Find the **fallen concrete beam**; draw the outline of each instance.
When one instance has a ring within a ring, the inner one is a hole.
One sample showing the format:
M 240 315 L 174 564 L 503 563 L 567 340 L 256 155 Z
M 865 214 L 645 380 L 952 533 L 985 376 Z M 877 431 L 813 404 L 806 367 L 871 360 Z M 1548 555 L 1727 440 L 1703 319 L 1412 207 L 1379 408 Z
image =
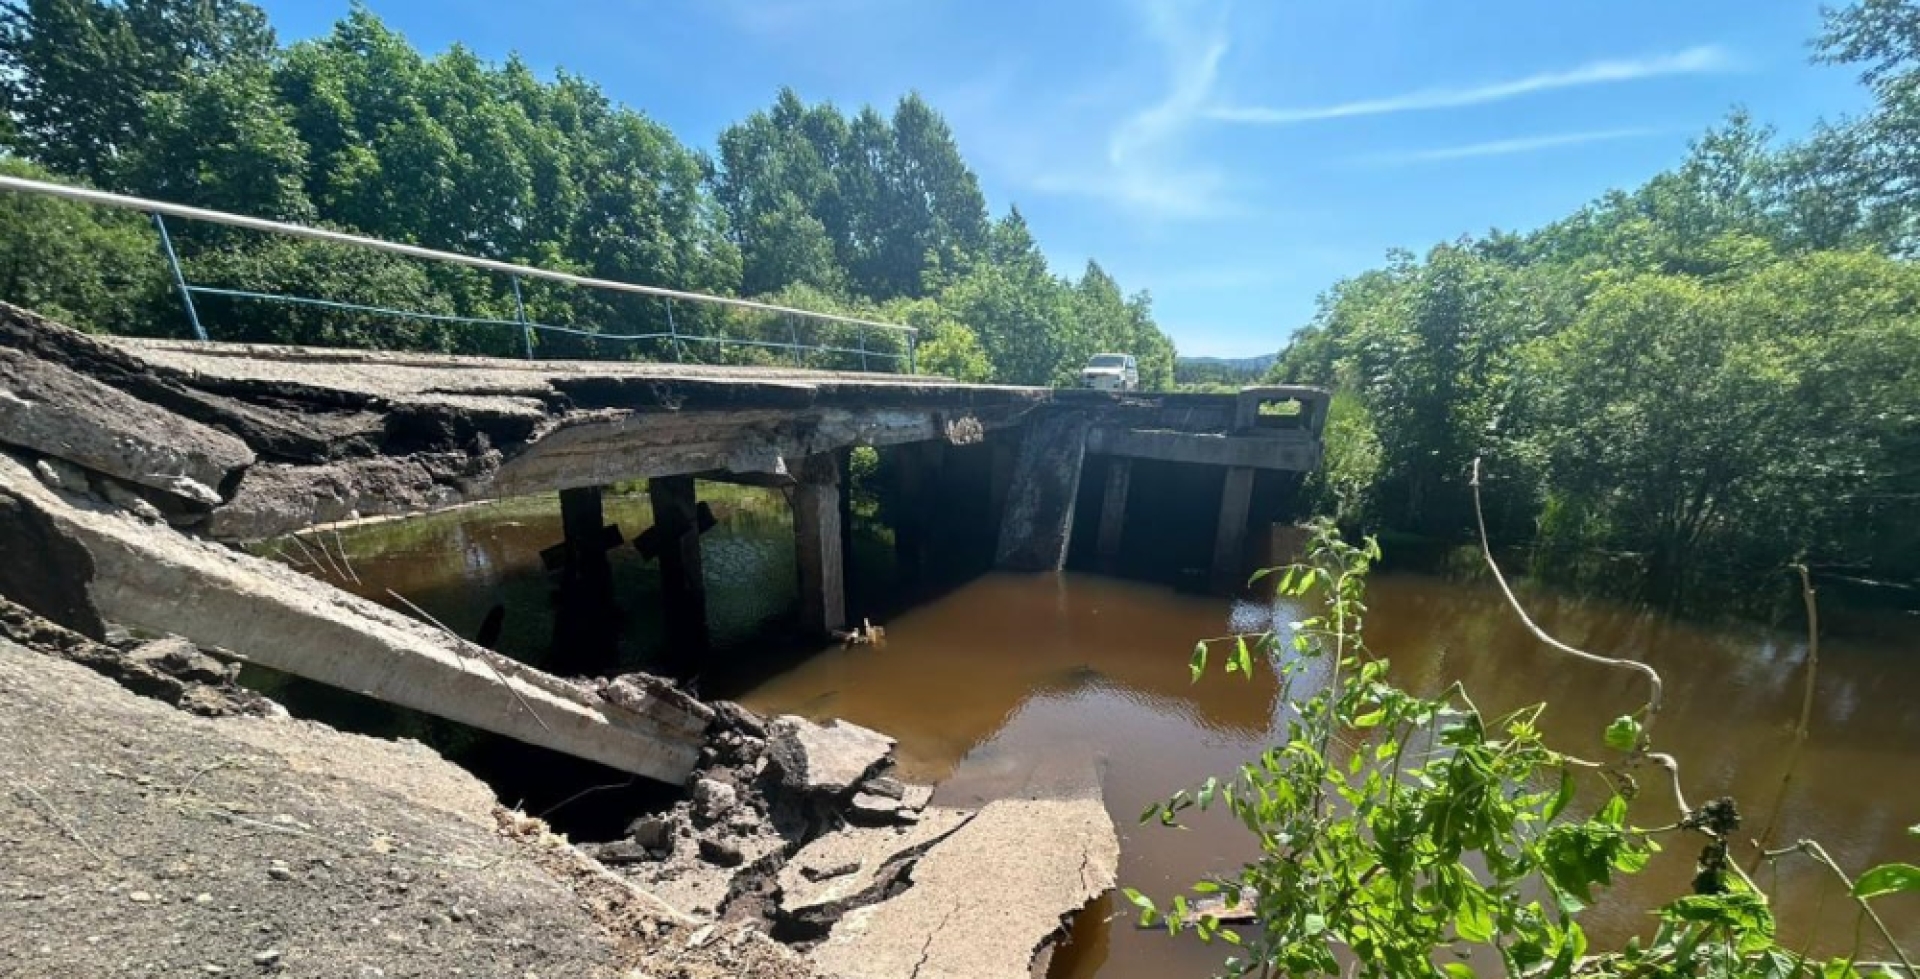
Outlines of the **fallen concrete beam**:
M 0 454 L 0 495 L 46 519 L 56 532 L 84 547 L 94 566 L 87 592 L 100 617 L 127 625 L 178 634 L 200 645 L 222 648 L 248 661 L 675 785 L 685 780 L 696 762 L 706 720 L 676 699 L 660 696 L 627 697 L 617 706 L 587 691 L 270 562 L 186 536 L 90 499 L 50 490 L 18 459 Z

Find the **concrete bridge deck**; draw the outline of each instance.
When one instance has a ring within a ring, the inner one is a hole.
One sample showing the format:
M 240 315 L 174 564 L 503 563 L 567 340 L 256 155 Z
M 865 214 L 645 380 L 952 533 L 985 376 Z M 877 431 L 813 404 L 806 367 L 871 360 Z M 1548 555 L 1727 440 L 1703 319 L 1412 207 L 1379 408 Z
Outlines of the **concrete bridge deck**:
M 1219 580 L 1236 573 L 1257 470 L 1304 471 L 1318 463 L 1325 394 L 1307 389 L 1260 389 L 1236 395 L 1127 394 L 968 384 L 928 377 L 633 363 L 534 362 L 432 355 L 106 338 L 81 333 L 0 303 L 0 550 L 0 590 L 60 623 L 96 632 L 102 619 L 183 635 L 275 668 L 671 782 L 690 768 L 704 718 L 663 691 L 625 691 L 625 702 L 480 652 L 470 644 L 222 545 L 352 518 L 421 512 L 478 499 L 559 491 L 567 540 L 553 550 L 561 586 L 585 621 L 612 604 L 598 489 L 616 481 L 649 480 L 670 635 L 696 650 L 705 632 L 696 478 L 784 487 L 793 508 L 804 623 L 822 634 L 844 625 L 845 457 L 854 445 L 894 449 L 903 487 L 933 483 L 947 454 L 972 459 L 994 498 L 980 533 L 996 537 L 1002 567 L 1056 569 L 1065 559 L 1085 455 L 1108 455 L 1098 538 L 1103 552 L 1121 539 L 1132 460 L 1225 468 L 1214 564 Z M 581 649 L 612 641 L 602 628 L 555 640 Z M 1261 408 L 1291 401 L 1292 413 Z

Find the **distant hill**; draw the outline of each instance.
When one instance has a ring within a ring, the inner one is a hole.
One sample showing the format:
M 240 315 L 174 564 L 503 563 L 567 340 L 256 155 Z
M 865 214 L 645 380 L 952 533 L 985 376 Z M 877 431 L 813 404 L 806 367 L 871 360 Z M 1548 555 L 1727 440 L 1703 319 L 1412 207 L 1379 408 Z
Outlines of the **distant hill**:
M 1179 356 L 1175 364 L 1175 379 L 1177 383 L 1189 384 L 1210 383 L 1248 383 L 1262 379 L 1278 357 L 1276 353 L 1257 356 L 1240 358 L 1200 357 Z

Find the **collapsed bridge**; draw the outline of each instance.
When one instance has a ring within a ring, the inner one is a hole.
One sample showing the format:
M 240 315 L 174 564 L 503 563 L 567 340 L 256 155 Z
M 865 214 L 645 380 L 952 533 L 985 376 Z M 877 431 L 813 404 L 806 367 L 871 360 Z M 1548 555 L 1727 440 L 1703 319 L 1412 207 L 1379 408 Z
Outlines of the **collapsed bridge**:
M 667 684 L 583 684 L 549 675 L 230 546 L 348 519 L 422 513 L 483 499 L 558 492 L 566 538 L 550 550 L 573 611 L 568 672 L 600 672 L 614 642 L 603 613 L 613 605 L 600 492 L 614 482 L 647 480 L 657 528 L 645 544 L 661 561 L 669 637 L 680 655 L 697 657 L 706 644 L 698 482 L 725 481 L 783 488 L 792 504 L 803 626 L 821 635 L 846 626 L 847 453 L 856 446 L 878 447 L 900 479 L 896 546 L 907 567 L 955 532 L 992 542 L 994 564 L 1011 570 L 1054 571 L 1066 562 L 1082 500 L 1096 500 L 1094 551 L 1111 558 L 1154 514 L 1132 475 L 1138 463 L 1219 473 L 1208 575 L 1227 588 L 1246 571 L 1251 533 L 1273 509 L 1274 477 L 1296 476 L 1318 465 L 1327 396 L 1311 388 L 1255 388 L 1233 395 L 1112 393 L 966 384 L 930 377 L 665 364 L 533 361 L 95 337 L 0 303 L 0 552 L 0 591 L 59 623 L 98 636 L 106 621 L 177 634 L 259 664 L 670 783 L 683 780 L 696 759 L 707 710 Z M 957 494 L 968 496 L 971 525 L 936 519 Z

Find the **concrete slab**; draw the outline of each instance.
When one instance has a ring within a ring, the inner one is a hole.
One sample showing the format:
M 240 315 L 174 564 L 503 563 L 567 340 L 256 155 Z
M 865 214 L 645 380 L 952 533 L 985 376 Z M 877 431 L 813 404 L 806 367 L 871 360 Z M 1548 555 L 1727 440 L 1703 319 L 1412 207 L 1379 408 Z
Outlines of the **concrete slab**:
M 970 810 L 934 808 L 925 810 L 918 825 L 877 828 L 849 828 L 820 837 L 804 846 L 782 869 L 779 878 L 782 895 L 779 909 L 785 916 L 800 917 L 831 915 L 873 896 L 892 880 L 892 871 L 958 830 L 974 813 Z
M 922 857 L 912 872 L 912 886 L 890 900 L 848 912 L 810 957 L 822 970 L 851 979 L 1028 979 L 1036 953 L 1061 929 L 1064 918 L 1113 886 L 1119 853 L 1116 831 L 1098 798 L 1009 800 L 992 803 Z

